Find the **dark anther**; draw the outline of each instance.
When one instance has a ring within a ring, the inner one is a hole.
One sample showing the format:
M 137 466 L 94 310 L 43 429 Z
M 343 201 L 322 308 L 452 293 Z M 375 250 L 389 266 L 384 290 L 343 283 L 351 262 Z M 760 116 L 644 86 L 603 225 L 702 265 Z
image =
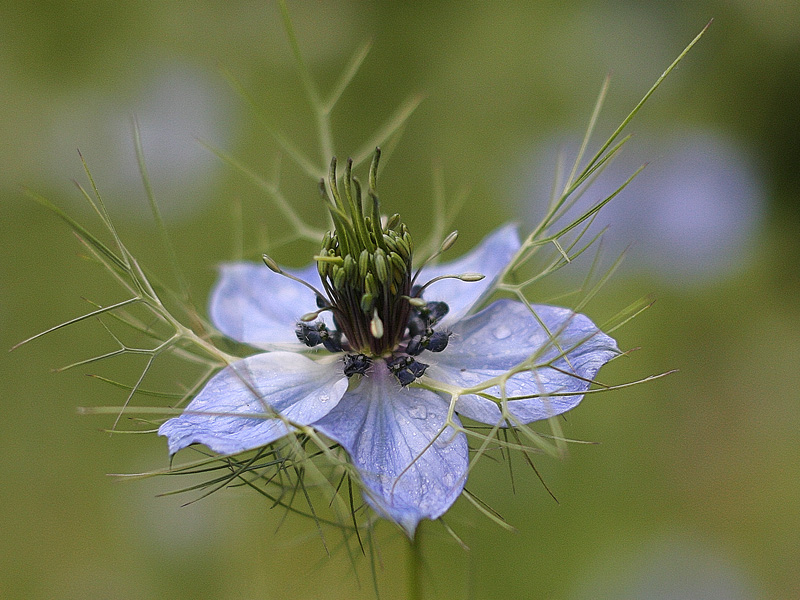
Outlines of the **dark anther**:
M 419 311 L 421 316 L 426 320 L 429 327 L 435 324 L 449 312 L 449 307 L 445 302 L 437 301 L 432 302 L 428 302 L 424 308 Z
M 404 369 L 394 373 L 395 376 L 402 387 L 404 387 L 414 382 L 416 378 L 408 369 Z
M 429 365 L 424 363 L 419 362 L 413 359 L 407 368 L 414 376 L 416 378 L 422 377 Z
M 322 344 L 329 352 L 338 352 L 342 351 L 341 334 L 338 330 L 330 331 L 324 323 L 320 322 L 310 325 L 299 321 L 296 327 L 296 335 L 299 341 L 310 347 L 313 347 Z
M 348 378 L 355 374 L 364 374 L 370 366 L 372 361 L 369 357 L 363 354 L 348 354 L 344 356 L 344 373 Z
M 313 347 L 323 342 L 320 333 L 316 324 L 312 326 L 302 322 L 298 322 L 296 326 L 296 335 L 299 341 L 308 346 Z
M 409 337 L 424 336 L 429 329 L 448 313 L 450 307 L 444 302 L 438 301 L 428 302 L 423 308 L 414 308 L 407 322 L 408 332 Z M 417 354 L 420 352 L 408 352 L 411 354 Z
M 408 343 L 405 351 L 410 355 L 414 356 L 419 355 L 422 351 L 426 349 L 424 345 L 425 341 L 425 337 L 421 335 L 414 335 Z
M 432 352 L 441 352 L 447 347 L 450 334 L 447 332 L 434 332 L 432 328 L 428 327 L 420 334 L 414 335 L 407 344 L 405 352 L 412 356 L 418 356 L 423 350 L 428 350 Z
M 337 331 L 332 331 L 330 335 L 322 340 L 323 345 L 328 351 L 333 353 L 342 351 L 341 333 Z
M 440 352 L 444 350 L 447 346 L 449 341 L 450 333 L 448 332 L 434 332 L 430 338 L 428 343 L 427 350 L 434 352 Z
M 429 365 L 417 361 L 410 356 L 402 355 L 394 357 L 387 362 L 387 367 L 396 377 L 399 383 L 404 387 L 412 383 L 424 374 Z
M 410 314 L 407 324 L 408 330 L 408 335 L 412 337 L 417 337 L 423 335 L 427 327 L 426 323 L 419 314 L 415 311 Z
M 390 371 L 394 373 L 407 367 L 409 363 L 414 360 L 410 356 L 402 355 L 394 356 L 387 361 L 387 366 Z

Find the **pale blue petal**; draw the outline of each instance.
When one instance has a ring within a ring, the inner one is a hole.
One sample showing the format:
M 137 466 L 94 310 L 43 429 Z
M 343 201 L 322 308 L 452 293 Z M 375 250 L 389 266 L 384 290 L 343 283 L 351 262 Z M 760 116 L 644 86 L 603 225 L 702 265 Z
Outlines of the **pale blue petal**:
M 168 420 L 159 429 L 159 434 L 168 438 L 170 455 L 193 443 L 200 443 L 221 454 L 232 454 L 268 444 L 287 434 L 289 430 L 283 420 L 266 416 L 277 412 L 292 422 L 301 425 L 308 425 L 321 418 L 334 408 L 346 391 L 348 382 L 343 373 L 340 360 L 322 364 L 301 355 L 287 352 L 273 352 L 252 356 L 232 364 L 216 374 L 190 403 L 181 416 Z
M 508 224 L 496 230 L 484 238 L 480 244 L 463 256 L 451 262 L 424 267 L 416 283 L 423 284 L 437 276 L 459 274 L 470 272 L 483 274 L 486 278 L 477 282 L 466 282 L 455 279 L 445 279 L 432 284 L 423 294 L 426 301 L 442 301 L 448 304 L 450 311 L 442 321 L 442 325 L 447 326 L 456 322 L 465 315 L 490 287 L 520 247 L 516 224 Z
M 295 334 L 296 323 L 303 314 L 317 310 L 315 294 L 305 286 L 287 277 L 274 273 L 266 265 L 244 262 L 221 264 L 220 276 L 211 293 L 209 311 L 212 323 L 223 333 L 234 340 L 268 350 L 277 348 L 292 349 L 302 347 Z M 299 271 L 286 271 L 318 288 L 319 278 L 316 265 L 311 265 Z
M 437 519 L 453 504 L 462 491 L 467 474 L 468 452 L 466 436 L 449 428 L 439 433 L 447 418 L 448 404 L 439 395 L 423 389 L 401 388 L 382 360 L 376 360 L 355 390 L 348 392 L 328 415 L 314 424 L 315 428 L 342 445 L 358 470 L 365 488 L 364 493 L 367 502 L 381 515 L 400 524 L 411 538 L 420 519 Z
M 500 375 L 534 355 L 536 364 L 547 365 L 517 374 L 506 382 L 506 397 L 536 395 L 540 397 L 508 401 L 508 410 L 520 424 L 545 419 L 570 410 L 578 404 L 601 366 L 619 354 L 615 341 L 601 331 L 585 316 L 563 308 L 541 305 L 531 306 L 536 316 L 522 303 L 506 299 L 497 301 L 479 313 L 463 320 L 455 325 L 447 350 L 439 354 L 425 353 L 425 361 L 431 364 L 426 374 L 433 378 L 462 387 L 470 387 Z M 480 422 L 493 425 L 503 422 L 497 402 L 475 395 L 464 395 L 457 401 L 456 409 L 461 415 Z M 499 398 L 501 390 L 496 385 L 484 391 Z

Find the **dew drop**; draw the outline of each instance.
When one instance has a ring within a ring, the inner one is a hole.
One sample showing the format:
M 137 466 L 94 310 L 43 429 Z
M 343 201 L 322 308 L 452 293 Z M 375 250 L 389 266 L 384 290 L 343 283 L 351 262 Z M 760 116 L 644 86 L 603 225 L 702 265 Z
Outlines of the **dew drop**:
M 422 420 L 427 418 L 428 414 L 426 407 L 422 404 L 417 404 L 419 405 L 412 406 L 409 411 L 409 415 L 413 418 Z
M 511 330 L 508 326 L 502 325 L 495 329 L 493 333 L 496 339 L 501 340 L 507 338 L 512 334 Z

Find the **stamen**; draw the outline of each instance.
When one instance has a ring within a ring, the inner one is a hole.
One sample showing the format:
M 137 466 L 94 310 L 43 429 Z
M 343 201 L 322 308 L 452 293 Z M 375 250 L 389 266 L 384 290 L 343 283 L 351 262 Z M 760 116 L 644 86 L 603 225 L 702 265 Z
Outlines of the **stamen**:
M 407 367 L 410 372 L 417 378 L 422 377 L 429 365 L 427 364 L 412 360 Z
M 417 294 L 421 294 L 425 289 L 435 282 L 445 279 L 458 279 L 467 282 L 476 282 L 485 278 L 485 275 L 473 272 L 468 272 L 468 273 L 449 275 L 444 275 L 436 277 L 419 287 Z
M 313 325 L 306 325 L 305 323 L 299 322 L 296 327 L 295 333 L 299 341 L 310 347 L 314 347 L 322 343 L 329 352 L 342 352 L 341 334 L 338 330 L 330 331 L 325 324 L 321 322 Z
M 434 301 L 432 302 L 428 302 L 423 309 L 419 311 L 420 315 L 424 318 L 429 326 L 433 326 L 449 312 L 449 307 L 445 302 L 439 301 Z
M 413 357 L 402 355 L 393 358 L 386 363 L 389 370 L 395 376 L 402 387 L 409 385 L 424 374 L 429 365 L 416 361 Z
M 332 311 L 334 310 L 332 306 L 325 306 L 314 312 L 310 312 L 305 314 L 300 317 L 300 321 L 309 322 L 315 320 L 323 312 L 328 311 Z
M 283 274 L 282 270 L 277 263 L 270 257 L 266 254 L 262 254 L 262 259 L 266 266 L 270 269 L 277 274 Z
M 431 352 L 440 352 L 444 350 L 447 346 L 449 342 L 450 332 L 434 332 L 429 341 L 427 349 Z
M 402 298 L 406 300 L 415 308 L 423 308 L 426 306 L 427 302 L 423 299 L 419 297 L 401 296 Z M 413 289 L 411 293 L 414 293 Z
M 457 240 L 459 235 L 457 230 L 455 230 L 449 234 L 442 243 L 440 249 L 440 253 L 446 252 Z
M 403 369 L 393 373 L 403 388 L 414 382 L 416 378 L 408 369 Z
M 400 215 L 395 213 L 390 217 L 388 218 L 383 226 L 386 229 L 393 229 L 400 223 L 401 219 Z
M 344 356 L 344 374 L 348 377 L 357 374 L 364 374 L 369 368 L 372 361 L 368 356 L 358 353 L 360 354 L 348 354 Z
M 446 348 L 449 342 L 450 332 L 435 332 L 432 328 L 428 327 L 424 333 L 415 335 L 411 338 L 406 347 L 405 352 L 412 356 L 416 356 L 420 354 L 425 350 L 433 352 L 441 352 Z
M 312 258 L 317 262 L 324 262 L 334 264 L 339 266 L 343 266 L 344 262 L 342 258 L 338 256 L 316 255 Z
M 392 218 L 391 228 L 381 222 L 380 209 L 376 191 L 377 169 L 380 153 L 378 148 L 371 166 L 367 193 L 372 200 L 371 214 L 364 208 L 361 184 L 352 172 L 352 161 L 348 160 L 341 182 L 337 180 L 335 158 L 331 162 L 325 193 L 328 208 L 333 221 L 334 230 L 324 237 L 322 248 L 317 258 L 317 265 L 323 286 L 334 312 L 334 321 L 347 341 L 348 349 L 374 357 L 387 355 L 397 348 L 403 339 L 412 305 L 403 299 L 409 297 L 413 244 L 406 227 L 396 216 Z
M 374 152 L 373 157 L 370 168 L 369 175 L 369 187 L 370 191 L 375 191 L 377 186 L 377 171 L 381 155 L 381 151 L 380 147 L 376 147 Z
M 418 268 L 412 279 L 412 286 L 413 286 L 422 270 L 429 263 L 453 246 L 458 237 L 458 231 L 454 229 L 445 239 L 440 246 L 439 250 L 427 258 Z
M 405 351 L 410 355 L 415 356 L 419 354 L 426 349 L 425 347 L 426 345 L 424 336 L 420 335 L 414 335 L 408 343 Z
M 326 303 L 328 302 L 326 296 L 311 284 L 293 275 L 282 270 L 274 260 L 266 254 L 262 254 L 262 259 L 266 266 L 277 274 L 281 275 L 300 283 L 315 293 L 318 299 L 318 304 L 320 300 Z

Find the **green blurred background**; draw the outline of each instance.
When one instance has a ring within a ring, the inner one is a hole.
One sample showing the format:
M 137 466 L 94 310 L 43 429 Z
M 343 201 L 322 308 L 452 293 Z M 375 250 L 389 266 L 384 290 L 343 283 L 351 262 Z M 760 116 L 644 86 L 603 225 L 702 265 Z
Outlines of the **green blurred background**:
M 563 424 L 566 436 L 601 443 L 573 446 L 566 461 L 543 458 L 536 465 L 560 502 L 556 503 L 521 460 L 514 461 L 514 491 L 505 464 L 483 460 L 468 486 L 518 530 L 511 534 L 490 523 L 462 499 L 446 518 L 471 549 L 466 553 L 434 522 L 423 527 L 428 598 L 800 598 L 800 434 L 799 172 L 800 5 L 789 0 L 672 2 L 459 2 L 290 2 L 305 59 L 325 90 L 364 40 L 375 42 L 365 64 L 333 116 L 341 157 L 360 146 L 405 98 L 420 92 L 426 96 L 382 172 L 383 199 L 421 238 L 429 227 L 434 167 L 441 166 L 451 199 L 462 187 L 471 190 L 453 224 L 463 233 L 454 254 L 507 220 L 530 224 L 550 190 L 552 155 L 581 134 L 605 74 L 612 73 L 612 87 L 598 132 L 607 135 L 708 19 L 716 20 L 702 41 L 634 121 L 625 164 L 652 163 L 612 213 L 608 257 L 632 243 L 626 265 L 585 310 L 599 323 L 644 294 L 658 299 L 652 308 L 617 333 L 622 348 L 639 350 L 603 370 L 602 381 L 622 382 L 675 368 L 680 372 L 650 384 L 587 399 Z M 310 247 L 282 244 L 288 226 L 255 187 L 208 152 L 196 140 L 207 140 L 265 175 L 273 172 L 278 150 L 259 121 L 218 69 L 230 71 L 255 98 L 266 118 L 316 158 L 314 128 L 275 4 L 267 2 L 6 2 L 0 4 L 0 123 L 1 349 L 87 310 L 85 298 L 107 304 L 126 297 L 102 271 L 80 258 L 80 246 L 60 220 L 22 196 L 19 186 L 30 186 L 87 223 L 96 223 L 69 179 L 86 182 L 75 148 L 81 148 L 122 233 L 141 262 L 165 277 L 169 273 L 137 174 L 130 117 L 138 117 L 152 180 L 193 292 L 203 306 L 217 262 L 236 256 L 237 213 L 245 215 L 245 253 L 255 258 L 268 245 L 280 263 L 301 265 Z M 163 438 L 104 434 L 112 418 L 77 415 L 76 406 L 120 405 L 125 393 L 83 375 L 92 371 L 133 381 L 141 363 L 131 359 L 54 375 L 50 369 L 115 348 L 98 324 L 87 323 L 8 353 L 1 362 L 0 479 L 0 598 L 372 598 L 368 560 L 351 564 L 341 551 L 328 558 L 311 522 L 282 518 L 251 491 L 224 491 L 183 508 L 188 497 L 155 497 L 176 486 L 174 481 L 117 482 L 105 474 L 146 471 L 167 466 Z M 386 524 L 377 530 L 383 564 L 377 576 L 383 598 L 404 598 L 405 544 Z M 282 187 L 301 213 L 315 220 L 316 188 L 284 159 Z M 535 291 L 540 300 L 577 288 L 587 265 L 575 264 L 576 277 L 554 279 Z M 175 370 L 163 369 L 146 386 L 174 385 Z

